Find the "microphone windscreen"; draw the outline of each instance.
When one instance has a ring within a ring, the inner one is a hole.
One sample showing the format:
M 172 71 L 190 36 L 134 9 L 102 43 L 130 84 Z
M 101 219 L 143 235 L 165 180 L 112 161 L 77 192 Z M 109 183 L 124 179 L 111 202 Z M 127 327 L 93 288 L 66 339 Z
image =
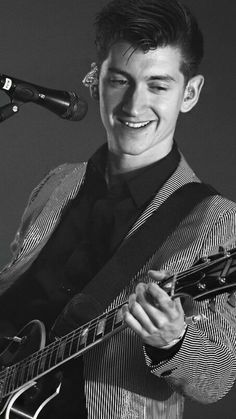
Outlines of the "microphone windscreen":
M 68 92 L 70 96 L 70 105 L 67 109 L 65 113 L 60 116 L 64 119 L 66 119 L 72 121 L 78 121 L 84 118 L 87 113 L 88 109 L 88 106 L 86 101 L 73 92 Z

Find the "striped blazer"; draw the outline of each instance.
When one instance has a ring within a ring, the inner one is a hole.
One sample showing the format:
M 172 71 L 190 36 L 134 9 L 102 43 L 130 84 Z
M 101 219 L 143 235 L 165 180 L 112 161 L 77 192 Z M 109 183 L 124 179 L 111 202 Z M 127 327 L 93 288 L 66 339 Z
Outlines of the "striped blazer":
M 233 384 L 236 372 L 236 310 L 234 301 L 227 292 L 216 297 L 214 306 L 207 300 L 194 303 L 194 311 L 203 314 L 198 322 L 189 325 L 180 350 L 174 355 L 154 365 L 147 355 L 140 339 L 128 328 L 99 344 L 84 355 L 85 379 L 85 387 L 89 419 L 178 419 L 183 416 L 184 398 L 188 397 L 203 403 L 210 403 L 216 401 L 227 393 Z M 201 257 L 218 251 L 219 245 L 227 243 L 228 247 L 236 247 L 236 204 L 216 194 L 206 199 L 189 214 L 151 257 L 134 277 L 127 280 L 127 286 L 108 307 L 111 308 L 126 300 L 139 281 L 148 282 L 147 271 L 151 269 L 164 269 L 174 272 L 180 272 L 189 268 Z M 0 295 L 26 271 L 38 255 L 59 222 L 63 210 L 70 200 L 78 194 L 86 171 L 86 163 L 80 164 L 65 164 L 52 171 L 32 193 L 27 207 L 23 215 L 20 227 L 12 244 L 13 260 L 1 271 Z M 177 169 L 163 186 L 128 233 L 125 240 L 136 231 L 155 210 L 180 186 L 190 182 L 200 182 L 183 157 Z

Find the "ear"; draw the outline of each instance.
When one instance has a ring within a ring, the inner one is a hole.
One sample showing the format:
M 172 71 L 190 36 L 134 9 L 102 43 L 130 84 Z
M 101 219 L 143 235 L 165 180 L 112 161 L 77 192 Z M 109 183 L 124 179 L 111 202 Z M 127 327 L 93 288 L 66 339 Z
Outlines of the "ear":
M 188 112 L 196 105 L 198 101 L 200 96 L 201 90 L 204 84 L 204 77 L 201 75 L 197 75 L 195 76 L 189 80 L 185 88 L 183 99 L 180 111 L 184 113 Z
M 85 76 L 82 82 L 84 85 L 84 86 L 89 88 L 91 97 L 95 99 L 95 100 L 99 100 L 99 70 L 98 66 L 94 61 L 91 65 L 91 69 Z
M 89 87 L 90 91 L 90 94 L 93 99 L 98 100 L 99 100 L 99 86 L 98 84 L 94 84 Z

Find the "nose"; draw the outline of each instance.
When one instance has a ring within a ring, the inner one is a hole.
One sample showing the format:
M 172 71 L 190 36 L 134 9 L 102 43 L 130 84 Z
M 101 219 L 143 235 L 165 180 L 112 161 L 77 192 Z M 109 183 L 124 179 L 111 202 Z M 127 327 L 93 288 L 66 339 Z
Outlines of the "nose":
M 143 88 L 139 86 L 134 86 L 130 87 L 126 92 L 124 99 L 123 97 L 122 109 L 127 115 L 135 117 L 143 113 L 143 112 L 147 106 L 147 100 L 145 92 Z

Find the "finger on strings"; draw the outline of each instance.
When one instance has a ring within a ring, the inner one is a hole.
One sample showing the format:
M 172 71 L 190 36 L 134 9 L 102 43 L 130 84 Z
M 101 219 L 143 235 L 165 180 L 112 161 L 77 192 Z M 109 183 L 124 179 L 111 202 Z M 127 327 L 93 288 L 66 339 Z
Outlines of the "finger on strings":
M 144 333 L 144 330 L 142 326 L 138 320 L 133 316 L 129 310 L 128 306 L 127 304 L 122 307 L 122 309 L 123 317 L 126 324 L 136 333 L 141 337 L 143 337 Z

